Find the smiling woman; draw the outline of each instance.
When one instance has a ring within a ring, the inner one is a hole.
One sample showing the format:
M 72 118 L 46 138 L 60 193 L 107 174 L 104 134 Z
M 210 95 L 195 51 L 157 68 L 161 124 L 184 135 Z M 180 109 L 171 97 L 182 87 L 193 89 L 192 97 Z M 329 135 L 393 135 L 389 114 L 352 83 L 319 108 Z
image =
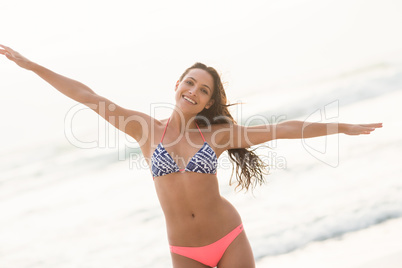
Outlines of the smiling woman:
M 199 109 L 202 109 L 198 112 L 201 112 L 204 106 L 207 110 L 214 103 L 214 99 L 210 99 L 213 92 L 211 89 L 213 85 L 213 81 L 211 76 L 207 73 L 201 69 L 193 69 L 189 71 L 189 72 L 183 81 L 178 80 L 176 84 L 176 93 L 180 98 L 184 98 L 188 102 L 194 105 L 198 105 Z M 208 81 L 206 82 L 211 85 L 209 86 L 205 84 L 200 84 L 197 80 L 204 81 Z M 195 77 L 198 79 L 193 78 Z
M 236 170 L 237 187 L 248 190 L 264 182 L 264 169 L 266 165 L 249 147 L 276 139 L 291 139 L 310 138 L 340 133 L 351 135 L 369 134 L 383 124 L 331 124 L 294 121 L 283 122 L 277 125 L 241 126 L 237 124 L 229 112 L 225 91 L 219 75 L 216 70 L 201 63 L 197 63 L 185 70 L 176 83 L 175 92 L 175 107 L 169 118 L 158 120 L 146 114 L 124 108 L 97 94 L 84 84 L 56 73 L 27 59 L 9 47 L 1 46 L 0 53 L 21 67 L 34 72 L 60 92 L 70 98 L 87 106 L 104 118 L 111 124 L 139 142 L 143 155 L 147 159 L 154 179 L 154 184 L 165 218 L 173 267 L 204 267 L 235 268 L 254 267 L 255 263 L 252 251 L 240 216 L 236 208 L 220 195 L 217 174 L 217 158 L 227 150 Z M 99 107 L 109 107 L 104 110 Z

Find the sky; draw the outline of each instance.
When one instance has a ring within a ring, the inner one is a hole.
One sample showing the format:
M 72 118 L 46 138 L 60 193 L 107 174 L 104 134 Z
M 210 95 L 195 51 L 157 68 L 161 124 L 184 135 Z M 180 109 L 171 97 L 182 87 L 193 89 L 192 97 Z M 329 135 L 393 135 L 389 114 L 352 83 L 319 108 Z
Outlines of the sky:
M 77 80 L 91 87 L 95 92 L 112 100 L 123 107 L 150 113 L 150 103 L 174 103 L 174 85 L 183 71 L 197 61 L 213 66 L 221 73 L 230 102 L 243 101 L 262 92 L 275 92 L 324 77 L 330 77 L 387 61 L 402 59 L 402 38 L 400 34 L 402 22 L 402 2 L 397 0 L 326 0 L 216 1 L 122 1 L 54 1 L 46 0 L 32 1 L 23 0 L 2 2 L 0 13 L 0 43 L 11 47 L 30 59 L 54 71 Z M 33 74 L 19 68 L 2 57 L 0 63 L 0 85 L 3 102 L 0 112 L 6 112 L 17 106 L 13 113 L 28 113 L 34 118 L 52 116 L 58 116 L 57 123 L 75 103 L 59 93 Z M 255 105 L 270 105 L 268 101 Z M 22 126 L 14 123 L 16 130 Z

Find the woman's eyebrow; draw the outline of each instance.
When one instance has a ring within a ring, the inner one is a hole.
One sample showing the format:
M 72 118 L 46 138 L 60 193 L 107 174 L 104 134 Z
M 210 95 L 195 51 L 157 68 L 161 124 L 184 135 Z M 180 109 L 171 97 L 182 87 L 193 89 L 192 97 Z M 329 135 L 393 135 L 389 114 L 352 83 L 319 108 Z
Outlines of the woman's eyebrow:
M 196 82 L 198 81 L 192 77 L 187 77 L 191 79 L 192 79 Z M 202 85 L 206 87 L 210 90 L 212 89 L 208 88 L 210 87 L 204 84 Z

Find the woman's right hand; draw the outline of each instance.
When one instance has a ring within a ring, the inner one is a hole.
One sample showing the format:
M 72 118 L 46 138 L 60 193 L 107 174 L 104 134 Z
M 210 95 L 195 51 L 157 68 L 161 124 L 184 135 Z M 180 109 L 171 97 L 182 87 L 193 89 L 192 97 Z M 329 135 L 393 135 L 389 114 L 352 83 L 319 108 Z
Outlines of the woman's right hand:
M 32 64 L 32 62 L 26 58 L 16 51 L 6 46 L 2 45 L 0 45 L 1 48 L 4 48 L 2 49 L 0 49 L 0 54 L 4 55 L 10 60 L 14 62 L 19 66 L 26 69 L 29 69 Z
M 382 123 L 373 123 L 371 124 L 343 124 L 342 132 L 345 134 L 350 135 L 354 135 L 369 134 L 377 128 L 381 128 L 382 127 Z

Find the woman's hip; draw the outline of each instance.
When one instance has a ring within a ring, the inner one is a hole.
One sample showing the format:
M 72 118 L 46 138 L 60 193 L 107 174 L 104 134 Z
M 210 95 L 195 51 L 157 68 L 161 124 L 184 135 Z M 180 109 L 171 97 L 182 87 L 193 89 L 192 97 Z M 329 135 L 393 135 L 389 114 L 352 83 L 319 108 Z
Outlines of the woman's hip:
M 186 246 L 201 246 L 210 244 L 223 237 L 242 223 L 240 215 L 232 204 L 222 197 L 221 200 L 213 207 L 200 210 L 196 210 L 191 213 L 186 213 L 182 215 L 178 213 L 175 215 L 166 215 L 166 221 L 169 244 L 171 245 Z

